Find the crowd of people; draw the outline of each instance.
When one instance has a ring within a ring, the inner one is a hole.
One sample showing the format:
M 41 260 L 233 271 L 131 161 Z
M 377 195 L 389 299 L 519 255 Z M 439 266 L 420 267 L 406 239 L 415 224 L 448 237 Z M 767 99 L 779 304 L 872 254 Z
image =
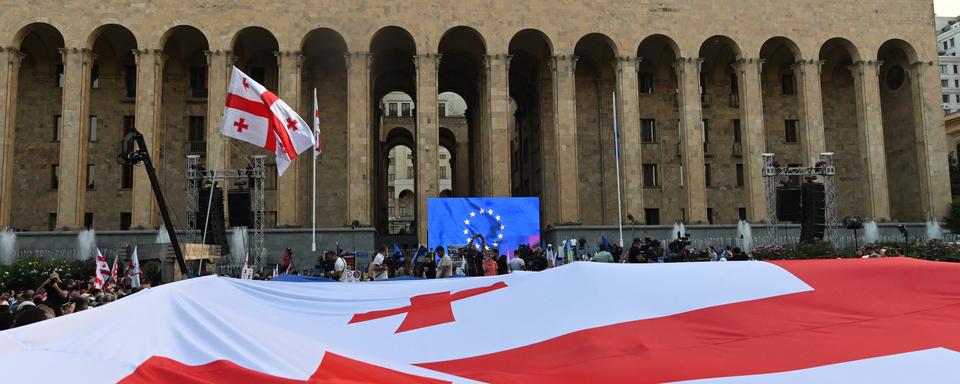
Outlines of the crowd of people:
M 102 289 L 95 288 L 95 280 L 92 275 L 89 280 L 62 279 L 57 272 L 52 272 L 46 280 L 35 289 L 4 292 L 0 293 L 0 331 L 29 324 L 86 310 L 90 308 L 108 304 L 145 288 L 149 288 L 150 284 L 145 282 L 138 288 L 132 288 L 124 286 L 113 288 L 106 286 Z

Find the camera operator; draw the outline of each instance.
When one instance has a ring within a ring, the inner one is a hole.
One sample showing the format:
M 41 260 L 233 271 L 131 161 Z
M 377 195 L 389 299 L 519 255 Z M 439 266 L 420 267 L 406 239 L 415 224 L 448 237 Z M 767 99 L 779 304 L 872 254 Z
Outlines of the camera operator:
M 323 270 L 324 268 L 323 276 L 339 281 L 346 281 L 347 278 L 346 273 L 346 263 L 343 258 L 338 256 L 334 251 L 326 251 L 324 258 Z
M 69 302 L 69 292 L 61 287 L 61 281 L 57 272 L 52 272 L 47 280 L 38 287 L 37 291 L 45 290 L 47 297 L 44 303 L 53 309 L 57 317 L 62 315 L 62 307 Z

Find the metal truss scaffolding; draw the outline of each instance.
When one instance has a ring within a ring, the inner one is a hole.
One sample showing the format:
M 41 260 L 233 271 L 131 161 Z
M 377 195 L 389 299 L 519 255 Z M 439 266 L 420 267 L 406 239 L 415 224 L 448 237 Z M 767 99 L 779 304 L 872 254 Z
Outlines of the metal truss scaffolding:
M 187 242 L 197 243 L 201 232 L 193 228 L 198 228 L 199 190 L 203 184 L 208 183 L 212 186 L 217 180 L 236 179 L 247 179 L 252 181 L 251 190 L 251 211 L 253 218 L 253 243 L 250 250 L 253 257 L 253 269 L 262 272 L 267 251 L 264 246 L 264 182 L 265 178 L 264 163 L 265 156 L 261 155 L 251 156 L 251 167 L 246 169 L 206 170 L 199 163 L 199 155 L 187 155 L 187 187 L 186 192 Z
M 776 185 L 777 176 L 817 176 L 822 177 L 825 197 L 825 222 L 827 226 L 825 233 L 828 238 L 832 237 L 838 225 L 837 210 L 838 212 L 836 182 L 836 171 L 833 161 L 833 152 L 820 153 L 820 161 L 812 167 L 787 167 L 775 165 L 774 154 L 770 153 L 762 154 L 763 167 L 761 171 L 765 184 L 765 199 L 767 211 L 767 220 L 771 242 L 780 243 L 787 239 L 781 239 L 778 230 Z

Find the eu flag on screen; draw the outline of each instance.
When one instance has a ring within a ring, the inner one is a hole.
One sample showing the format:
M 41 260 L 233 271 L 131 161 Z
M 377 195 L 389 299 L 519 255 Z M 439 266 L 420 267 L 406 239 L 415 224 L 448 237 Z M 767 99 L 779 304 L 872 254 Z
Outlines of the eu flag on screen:
M 430 249 L 439 246 L 462 246 L 467 244 L 472 236 L 479 234 L 485 238 L 487 246 L 500 249 L 501 253 L 510 254 L 521 244 L 538 244 L 540 240 L 539 205 L 539 198 L 512 198 L 428 198 L 428 241 Z

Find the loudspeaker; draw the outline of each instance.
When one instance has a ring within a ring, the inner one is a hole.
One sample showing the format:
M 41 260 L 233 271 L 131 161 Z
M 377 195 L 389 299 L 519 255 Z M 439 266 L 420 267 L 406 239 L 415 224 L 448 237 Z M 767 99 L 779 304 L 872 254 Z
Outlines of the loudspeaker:
M 220 245 L 225 253 L 229 251 L 225 229 L 225 224 L 223 198 L 223 192 L 222 188 L 216 187 L 212 189 L 213 197 L 211 201 L 211 188 L 203 188 L 198 191 L 198 200 L 199 212 L 197 212 L 196 230 L 200 231 L 200 235 L 203 236 L 204 228 L 206 224 L 206 239 L 205 244 L 211 244 Z M 210 205 L 210 217 L 208 222 L 206 216 L 208 209 L 208 201 Z
M 781 187 L 776 190 L 777 198 L 777 217 L 779 222 L 797 222 L 801 220 L 802 213 L 801 210 L 801 189 L 794 187 Z
M 800 239 L 802 243 L 810 243 L 819 241 L 823 239 L 825 230 L 825 196 L 823 184 L 816 183 L 808 181 L 801 186 L 802 202 L 801 234 Z
M 244 226 L 249 228 L 251 225 L 251 194 L 250 190 L 236 190 L 228 192 L 228 202 L 229 226 L 232 227 Z

